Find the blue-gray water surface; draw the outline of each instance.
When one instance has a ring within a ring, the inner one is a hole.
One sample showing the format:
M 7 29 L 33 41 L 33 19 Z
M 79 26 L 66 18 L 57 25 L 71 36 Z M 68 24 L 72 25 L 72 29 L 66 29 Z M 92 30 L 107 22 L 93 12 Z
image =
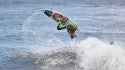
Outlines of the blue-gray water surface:
M 27 0 L 27 1 L 24 0 L 20 1 L 14 0 L 6 1 L 0 0 L 0 70 L 125 70 L 125 62 L 124 58 L 125 58 L 124 52 L 125 32 L 125 8 L 124 3 L 125 1 L 118 1 L 114 2 L 113 0 L 109 0 L 109 3 L 107 0 L 96 2 L 96 0 L 92 2 L 86 1 L 74 1 L 73 3 L 73 0 L 69 1 L 63 0 L 65 1 L 50 0 L 46 1 L 42 0 L 43 1 L 37 0 L 38 1 L 33 0 L 31 1 Z M 78 37 L 72 40 L 71 40 L 66 30 L 57 31 L 56 26 L 56 22 L 44 15 L 42 11 L 44 9 L 51 9 L 51 8 L 61 13 L 75 21 L 78 25 L 79 26 L 79 30 L 77 32 Z

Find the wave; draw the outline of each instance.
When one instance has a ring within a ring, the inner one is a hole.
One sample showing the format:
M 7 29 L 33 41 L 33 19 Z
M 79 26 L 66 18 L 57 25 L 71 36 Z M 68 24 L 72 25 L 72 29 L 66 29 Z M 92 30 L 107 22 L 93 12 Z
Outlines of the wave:
M 124 59 L 125 57 L 123 48 L 119 47 L 115 45 L 111 45 L 103 43 L 103 42 L 96 38 L 90 38 L 86 39 L 87 40 L 81 42 L 79 46 L 79 55 L 81 55 L 81 61 L 83 61 L 79 64 L 86 70 L 124 70 L 125 68 L 125 63 Z
M 11 55 L 13 56 L 10 56 L 10 61 L 12 66 L 10 67 L 14 67 L 18 68 L 16 70 L 35 70 L 124 70 L 125 68 L 125 56 L 124 54 L 125 52 L 123 48 L 116 45 L 112 45 L 104 43 L 98 39 L 94 37 L 90 37 L 70 47 L 66 47 L 50 50 L 52 51 L 45 52 L 41 50 L 42 52 L 33 53 L 31 52 L 18 52 Z M 14 65 L 16 66 L 13 66 Z

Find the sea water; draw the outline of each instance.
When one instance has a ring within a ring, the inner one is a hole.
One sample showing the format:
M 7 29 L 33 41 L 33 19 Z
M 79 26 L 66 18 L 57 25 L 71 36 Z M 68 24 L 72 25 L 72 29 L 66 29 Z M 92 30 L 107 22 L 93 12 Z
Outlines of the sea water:
M 125 39 L 125 20 L 124 22 L 125 16 L 125 7 L 122 0 L 116 3 L 109 0 L 111 2 L 105 1 L 107 0 L 97 2 L 93 1 L 94 2 L 82 1 L 58 1 L 54 1 L 50 0 L 46 1 L 42 0 L 43 1 L 34 1 L 36 0 L 28 1 L 30 0 L 25 1 L 21 0 L 21 1 L 12 0 L 6 1 L 1 0 L 0 3 L 0 70 L 124 70 L 125 68 L 125 52 L 124 48 L 125 44 L 124 45 Z M 77 23 L 79 27 L 79 31 L 77 31 L 77 38 L 76 38 L 72 40 L 68 34 L 66 30 L 63 30 L 59 31 L 55 28 L 57 27 L 56 22 L 44 15 L 42 11 L 40 10 L 49 9 L 51 8 L 60 12 L 73 20 Z

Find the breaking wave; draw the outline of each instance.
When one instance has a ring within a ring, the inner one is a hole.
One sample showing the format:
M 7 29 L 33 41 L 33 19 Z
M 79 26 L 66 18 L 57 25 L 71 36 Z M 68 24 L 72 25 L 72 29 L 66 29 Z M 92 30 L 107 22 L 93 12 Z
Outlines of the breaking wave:
M 10 69 L 23 70 L 124 70 L 125 68 L 125 52 L 123 48 L 116 45 L 113 45 L 107 44 L 94 37 L 90 37 L 86 39 L 69 47 L 65 47 L 51 50 L 52 51 L 45 52 L 41 50 L 41 52 L 34 53 L 30 52 L 21 52 L 13 53 L 10 57 L 10 67 L 15 67 Z M 15 66 L 12 66 L 13 65 Z

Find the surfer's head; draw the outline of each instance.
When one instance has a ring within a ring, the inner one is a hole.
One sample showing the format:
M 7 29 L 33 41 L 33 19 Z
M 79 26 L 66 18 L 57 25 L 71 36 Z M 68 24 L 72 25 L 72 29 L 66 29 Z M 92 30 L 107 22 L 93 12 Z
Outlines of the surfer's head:
M 45 14 L 49 17 L 51 16 L 53 12 L 50 10 L 45 10 L 44 13 Z

